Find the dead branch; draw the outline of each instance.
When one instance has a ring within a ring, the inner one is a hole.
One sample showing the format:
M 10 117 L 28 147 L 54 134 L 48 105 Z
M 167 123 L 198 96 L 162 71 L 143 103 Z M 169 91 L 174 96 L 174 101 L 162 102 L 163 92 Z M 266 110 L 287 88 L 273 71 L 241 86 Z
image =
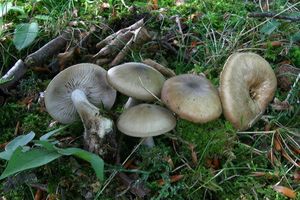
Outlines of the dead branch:
M 27 67 L 21 59 L 19 59 L 15 64 L 1 79 L 3 80 L 7 80 L 9 81 L 5 83 L 0 85 L 0 89 L 5 89 L 11 86 L 17 82 L 26 72 L 27 71 Z
M 124 173 L 118 172 L 120 173 L 117 173 L 118 178 L 119 178 L 124 185 L 128 188 L 129 188 L 130 192 L 131 192 L 135 195 L 140 198 L 144 198 L 150 191 L 149 189 L 145 187 L 145 186 L 142 182 L 136 183 L 135 184 L 135 180 L 132 179 Z
M 59 53 L 62 49 L 66 47 L 67 43 L 71 40 L 72 36 L 72 32 L 68 31 L 63 33 L 57 37 L 46 44 L 38 50 L 35 52 L 27 56 L 25 60 L 25 64 L 29 67 L 42 65 L 45 61 L 53 57 Z
M 164 66 L 158 63 L 151 59 L 146 59 L 142 61 L 143 63 L 148 65 L 154 68 L 164 75 L 164 76 L 169 77 L 171 77 L 176 76 L 175 72 L 171 69 Z
M 119 64 L 123 61 L 126 56 L 130 51 L 132 49 L 140 48 L 140 46 L 151 39 L 151 37 L 145 27 L 143 27 L 144 23 L 143 18 L 132 25 L 126 28 L 124 28 L 112 34 L 101 41 L 97 43 L 96 48 L 100 50 L 93 57 L 95 63 L 100 64 L 108 64 L 109 67 Z
M 254 13 L 250 13 L 249 12 L 248 17 L 257 18 L 265 18 L 263 17 L 278 19 L 288 20 L 293 22 L 300 21 L 300 16 L 291 16 L 283 15 L 279 15 L 276 13 L 269 12 L 265 12 L 261 13 L 253 12 Z

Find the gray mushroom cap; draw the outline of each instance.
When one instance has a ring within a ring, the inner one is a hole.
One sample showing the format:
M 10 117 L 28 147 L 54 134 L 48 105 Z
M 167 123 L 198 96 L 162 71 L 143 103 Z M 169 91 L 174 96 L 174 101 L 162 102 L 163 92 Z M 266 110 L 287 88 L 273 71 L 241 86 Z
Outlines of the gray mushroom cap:
M 116 91 L 107 83 L 106 74 L 107 72 L 101 67 L 97 65 L 89 63 L 82 63 L 70 67 L 64 70 L 57 74 L 49 84 L 46 90 L 45 95 L 45 105 L 48 112 L 54 119 L 64 124 L 71 123 L 77 119 L 78 119 L 78 115 L 71 98 L 72 92 L 76 89 L 82 90 L 87 97 L 89 102 L 98 107 L 102 105 L 106 109 L 110 109 L 113 105 L 115 101 L 116 97 Z
M 183 75 L 176 76 L 169 79 L 165 82 L 162 91 L 161 98 L 168 108 L 177 114 L 179 117 L 195 123 L 205 123 L 213 120 L 218 118 L 222 114 L 222 109 L 220 100 L 217 89 L 212 84 L 205 76 L 201 75 L 185 74 L 181 74 Z
M 139 100 L 150 101 L 156 100 L 153 94 L 158 97 L 160 97 L 161 89 L 165 80 L 164 76 L 159 72 L 153 68 L 149 66 L 142 63 L 128 62 L 130 63 L 125 63 L 114 67 L 108 70 L 107 77 L 109 83 L 117 90 L 123 94 L 134 98 Z
M 120 131 L 127 135 L 135 137 L 150 137 L 159 135 L 167 132 L 171 130 L 175 127 L 176 123 L 176 119 L 170 111 L 163 107 L 157 105 L 149 104 L 139 104 L 128 109 L 123 112 L 118 119 L 117 126 Z
M 277 84 L 276 76 L 269 63 L 263 58 L 257 54 L 247 52 L 249 53 L 237 53 L 233 54 L 227 59 L 220 76 L 220 96 L 225 118 L 232 123 L 234 127 L 240 130 L 245 130 L 251 127 L 260 117 L 263 114 L 269 103 L 273 98 L 276 90 Z

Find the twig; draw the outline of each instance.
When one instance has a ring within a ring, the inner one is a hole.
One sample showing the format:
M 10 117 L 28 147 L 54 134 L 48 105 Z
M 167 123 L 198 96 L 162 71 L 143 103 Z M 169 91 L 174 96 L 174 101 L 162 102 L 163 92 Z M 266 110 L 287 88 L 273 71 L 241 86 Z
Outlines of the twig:
M 300 73 L 299 73 L 292 87 L 291 88 L 291 89 L 288 94 L 285 100 L 284 101 L 288 102 L 288 101 L 292 94 L 293 90 L 296 86 L 300 78 Z
M 124 173 L 119 172 L 117 175 L 126 187 L 134 194 L 140 198 L 142 198 L 146 196 L 150 191 L 149 189 L 145 188 L 144 184 L 141 182 L 135 183 L 135 180 L 134 180 L 129 177 Z
M 238 36 L 241 37 L 255 30 L 259 27 L 263 25 L 272 19 L 279 15 L 280 15 L 288 10 L 293 8 L 300 4 L 300 2 L 299 2 L 295 4 L 291 6 L 290 6 L 287 8 L 278 13 L 274 16 L 273 17 L 266 20 L 254 27 L 243 33 L 241 32 L 242 33 Z
M 279 15 L 275 13 L 269 12 L 262 12 L 260 13 L 256 12 L 252 12 L 254 13 L 250 13 L 249 12 L 248 17 L 257 18 L 261 18 L 265 17 L 269 18 L 280 19 L 294 21 L 292 22 L 300 21 L 300 16 L 291 16 L 283 15 Z
M 158 97 L 152 92 L 147 88 L 145 86 L 143 83 L 143 82 L 140 77 L 139 75 L 139 80 L 143 88 L 152 95 L 155 99 L 161 103 L 162 102 L 160 98 Z
M 167 77 L 171 77 L 176 76 L 175 72 L 171 69 L 164 66 L 158 63 L 151 59 L 145 59 L 142 61 L 145 65 L 146 64 L 152 67 L 157 70 L 165 76 Z
M 27 56 L 26 60 L 25 58 L 25 63 L 28 67 L 37 66 L 41 66 L 45 61 L 46 60 L 58 54 L 62 49 L 66 47 L 67 43 L 72 37 L 72 33 L 69 31 L 63 33 L 57 37 L 46 44 L 38 50 L 35 52 Z
M 1 79 L 5 80 L 9 80 L 9 81 L 5 83 L 0 85 L 0 89 L 5 89 L 11 86 L 15 83 L 26 73 L 27 69 L 27 67 L 21 59 L 15 63 L 15 64 Z
M 240 134 L 266 134 L 275 133 L 276 131 L 277 130 L 273 130 L 271 131 L 255 131 L 249 132 L 251 131 L 247 132 L 242 132 L 240 131 L 235 133 Z

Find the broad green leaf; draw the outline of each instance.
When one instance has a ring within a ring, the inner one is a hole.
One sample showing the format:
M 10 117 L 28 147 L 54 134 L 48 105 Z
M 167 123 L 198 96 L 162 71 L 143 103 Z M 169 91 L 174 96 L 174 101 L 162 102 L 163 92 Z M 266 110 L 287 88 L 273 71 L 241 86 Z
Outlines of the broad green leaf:
M 23 14 L 25 14 L 25 13 L 22 7 L 18 6 L 12 6 L 14 5 L 10 2 L 6 2 L 8 3 L 0 4 L 0 17 L 2 17 L 6 15 L 9 11 L 15 11 L 19 12 Z
M 62 130 L 68 127 L 70 125 L 66 125 L 62 127 L 49 132 L 43 135 L 38 139 L 40 140 L 48 140 L 48 138 L 52 136 Z
M 73 155 L 86 161 L 90 163 L 92 166 L 96 174 L 97 178 L 101 181 L 105 180 L 104 179 L 104 162 L 100 157 L 95 154 L 89 152 L 78 148 L 73 148 L 61 149 L 56 147 L 57 150 L 60 154 L 65 155 Z
M 49 151 L 46 149 L 42 148 L 38 148 L 23 152 L 21 147 L 18 147 L 14 152 L 11 157 L 6 168 L 0 177 L 0 180 L 5 178 L 16 173 L 29 169 L 41 166 L 46 164 L 60 157 L 62 155 L 54 151 Z
M 53 143 L 51 143 L 45 140 L 36 140 L 34 141 L 36 145 L 37 143 L 38 145 L 43 147 L 49 151 L 54 151 L 58 152 L 57 151 Z
M 280 24 L 280 23 L 275 20 L 271 20 L 269 21 L 263 25 L 260 31 L 260 32 L 264 34 L 269 35 L 274 31 L 277 29 Z
M 36 22 L 31 22 L 33 23 L 26 23 L 17 25 L 14 32 L 14 37 L 13 41 L 16 48 L 19 50 L 23 49 L 28 46 L 33 42 L 37 35 L 39 30 L 38 25 Z
M 53 151 L 54 149 L 58 153 L 62 155 L 68 156 L 72 155 L 84 160 L 90 163 L 92 166 L 95 172 L 97 177 L 100 181 L 104 180 L 104 162 L 100 157 L 95 154 L 89 152 L 79 148 L 70 148 L 64 149 L 56 147 L 55 145 L 45 140 L 38 140 L 40 141 L 35 141 L 36 143 L 42 146 L 48 150 L 49 151 Z
M 35 133 L 33 132 L 31 132 L 25 135 L 22 135 L 17 137 L 8 143 L 5 147 L 5 151 L 1 152 L 0 154 L 0 158 L 2 159 L 9 160 L 14 151 L 20 146 L 20 147 L 24 146 L 30 142 L 35 136 Z
M 5 148 L 6 151 L 10 150 L 14 150 L 19 146 L 23 146 L 27 144 L 35 137 L 35 133 L 31 131 L 31 132 L 25 135 L 21 135 L 15 138 L 6 145 Z

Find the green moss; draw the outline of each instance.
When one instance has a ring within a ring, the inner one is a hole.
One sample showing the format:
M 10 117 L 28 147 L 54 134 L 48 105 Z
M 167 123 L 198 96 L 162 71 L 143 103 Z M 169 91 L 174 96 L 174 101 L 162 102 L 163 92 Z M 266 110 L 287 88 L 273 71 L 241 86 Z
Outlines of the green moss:
M 183 120 L 179 120 L 177 124 L 176 130 L 177 130 L 179 136 L 185 140 L 196 145 L 196 149 L 199 153 L 199 162 L 204 163 L 207 157 L 218 156 L 222 156 L 228 154 L 231 150 L 233 141 L 235 136 L 234 131 L 230 124 L 221 119 L 202 125 L 200 124 L 194 124 L 190 122 Z

